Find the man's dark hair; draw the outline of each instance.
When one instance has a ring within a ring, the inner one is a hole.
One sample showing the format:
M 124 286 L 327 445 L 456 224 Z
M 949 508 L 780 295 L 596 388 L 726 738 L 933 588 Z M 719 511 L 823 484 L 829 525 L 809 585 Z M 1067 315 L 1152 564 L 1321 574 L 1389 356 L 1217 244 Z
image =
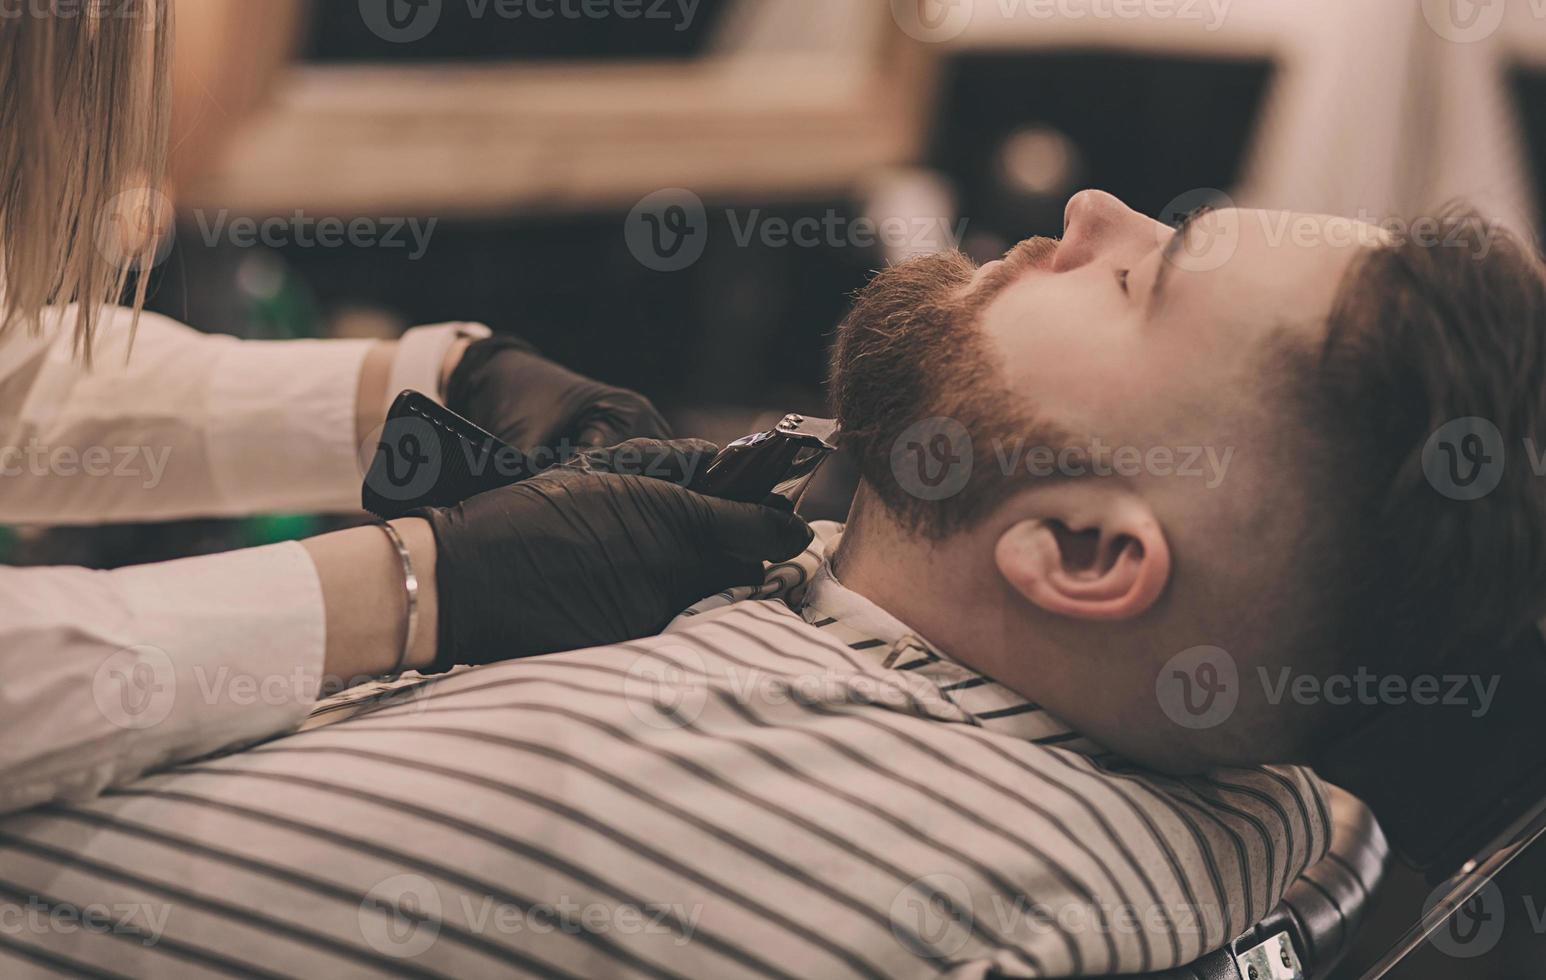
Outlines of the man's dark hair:
M 1289 387 L 1303 422 L 1309 492 L 1325 516 L 1322 526 L 1306 530 L 1320 559 L 1314 578 L 1324 639 L 1357 662 L 1419 673 L 1450 657 L 1496 645 L 1530 626 L 1546 612 L 1546 479 L 1535 472 L 1535 454 L 1546 452 L 1546 272 L 1529 245 L 1468 211 L 1453 210 L 1443 215 L 1444 241 L 1402 239 L 1359 258 L 1342 283 L 1324 344 L 1289 355 Z M 1483 491 L 1477 480 L 1497 480 L 1495 488 L 1476 497 L 1452 477 Z

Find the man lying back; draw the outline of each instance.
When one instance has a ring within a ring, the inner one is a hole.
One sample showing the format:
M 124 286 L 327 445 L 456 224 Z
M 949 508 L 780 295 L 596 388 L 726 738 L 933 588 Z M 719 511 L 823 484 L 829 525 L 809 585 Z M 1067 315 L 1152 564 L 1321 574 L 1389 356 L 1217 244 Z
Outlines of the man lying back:
M 0 823 L 0 971 L 28 973 L 484 976 L 1060 976 L 1166 969 L 1221 945 L 1261 918 L 1328 843 L 1324 787 L 1296 763 L 1349 720 L 1270 700 L 1249 681 L 1258 665 L 1320 675 L 1362 663 L 1405 670 L 1532 619 L 1545 592 L 1535 497 L 1513 469 L 1487 498 L 1458 502 L 1425 478 L 1423 449 L 1437 425 L 1453 417 L 1489 416 L 1508 439 L 1533 436 L 1540 416 L 1542 275 L 1522 248 L 1469 221 L 1473 250 L 1391 241 L 1370 227 L 1286 215 L 1311 233 L 1276 239 L 1277 216 L 1231 210 L 1176 234 L 1098 193 L 1073 200 L 1063 241 L 1029 241 L 983 269 L 951 254 L 886 269 L 862 294 L 837 340 L 832 394 L 864 478 L 846 530 L 825 527 L 806 556 L 771 571 L 769 586 L 705 599 L 658 638 L 466 671 L 320 709 L 312 730 L 154 776 L 89 804 L 42 809 Z M 1229 685 L 1232 712 L 1167 686 L 1177 663 L 1214 698 Z M 1179 465 L 1191 446 L 1219 461 L 1211 480 Z M 1234 668 L 1233 686 L 1191 667 Z M 538 479 L 611 479 L 567 472 Z

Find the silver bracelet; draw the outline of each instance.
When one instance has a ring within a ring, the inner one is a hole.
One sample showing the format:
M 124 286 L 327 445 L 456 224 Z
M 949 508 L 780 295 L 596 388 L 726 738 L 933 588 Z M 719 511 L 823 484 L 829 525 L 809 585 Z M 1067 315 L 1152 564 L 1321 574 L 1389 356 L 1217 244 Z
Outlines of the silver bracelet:
M 398 553 L 401 563 L 407 600 L 407 625 L 403 646 L 392 672 L 382 679 L 388 681 L 396 681 L 404 671 L 416 637 L 418 622 L 419 581 L 414 570 L 410 553 L 399 532 L 391 524 L 383 522 L 377 525 L 385 532 Z

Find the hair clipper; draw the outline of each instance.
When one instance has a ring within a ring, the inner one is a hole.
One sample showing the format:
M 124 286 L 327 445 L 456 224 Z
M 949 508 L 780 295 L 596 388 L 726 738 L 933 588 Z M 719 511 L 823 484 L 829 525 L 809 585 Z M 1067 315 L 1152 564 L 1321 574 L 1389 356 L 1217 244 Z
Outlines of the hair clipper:
M 394 520 L 422 507 L 451 506 L 477 494 L 518 483 L 535 475 L 538 468 L 524 454 L 420 393 L 405 390 L 392 405 L 362 490 L 363 508 L 381 519 Z M 789 414 L 772 430 L 748 436 L 726 446 L 687 486 L 693 491 L 727 500 L 760 503 L 775 495 L 796 506 L 825 458 L 836 449 L 836 422 Z
M 782 497 L 793 508 L 797 507 L 820 466 L 837 447 L 838 424 L 834 420 L 810 418 L 797 414 L 789 414 L 772 430 L 744 437 L 726 446 L 689 485 L 689 489 L 707 495 L 740 502 L 762 503 L 770 496 Z

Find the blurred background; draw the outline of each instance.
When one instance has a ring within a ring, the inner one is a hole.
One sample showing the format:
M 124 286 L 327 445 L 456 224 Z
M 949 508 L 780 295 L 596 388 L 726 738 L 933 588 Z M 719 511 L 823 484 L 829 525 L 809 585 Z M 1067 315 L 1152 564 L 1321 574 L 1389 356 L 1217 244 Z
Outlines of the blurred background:
M 1464 196 L 1528 233 L 1540 223 L 1546 144 L 1546 6 L 1536 0 L 178 0 L 174 167 L 167 195 L 176 207 L 152 281 L 152 308 L 204 330 L 257 338 L 394 337 L 409 325 L 468 319 L 522 335 L 576 370 L 647 393 L 684 433 L 723 441 L 768 426 L 786 411 L 822 413 L 826 346 L 851 294 L 885 261 L 956 246 L 985 261 L 1028 235 L 1058 235 L 1068 195 L 1093 185 L 1172 222 L 1204 201 L 1338 213 L 1377 221 Z M 285 539 L 330 527 L 339 519 L 277 514 L 252 521 L 80 529 L 0 528 L 0 562 L 115 566 Z M 1502 938 L 1465 959 L 1428 947 L 1391 975 L 1397 980 L 1546 977 L 1546 855 L 1531 855 L 1501 881 Z M 1416 916 L 1429 888 L 1394 869 L 1343 975 L 1354 978 Z M 841 517 L 851 479 L 838 464 L 808 502 L 813 516 Z

